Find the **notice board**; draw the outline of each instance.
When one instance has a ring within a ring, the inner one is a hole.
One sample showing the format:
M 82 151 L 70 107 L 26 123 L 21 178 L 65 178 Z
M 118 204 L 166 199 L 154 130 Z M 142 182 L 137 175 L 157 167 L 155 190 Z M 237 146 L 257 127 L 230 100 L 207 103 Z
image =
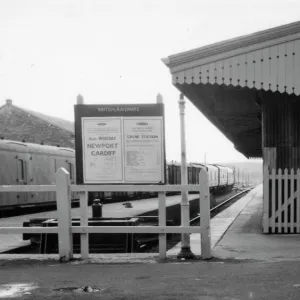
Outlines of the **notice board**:
M 165 155 L 164 105 L 160 103 L 159 104 L 121 105 L 87 105 L 81 104 L 75 105 L 75 138 L 76 160 L 76 180 L 77 184 L 165 184 L 165 170 L 166 166 Z

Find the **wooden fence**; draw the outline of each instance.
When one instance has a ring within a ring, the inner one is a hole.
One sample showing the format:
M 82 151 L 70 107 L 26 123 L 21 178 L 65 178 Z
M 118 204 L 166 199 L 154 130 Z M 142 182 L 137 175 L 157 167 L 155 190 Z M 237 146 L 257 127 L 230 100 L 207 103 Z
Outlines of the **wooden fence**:
M 271 174 L 267 168 L 264 171 L 264 193 L 263 226 L 264 233 L 300 233 L 300 170 L 291 169 L 290 171 L 286 169 L 283 171 L 279 168 L 277 173 L 275 169 L 271 170 Z
M 60 168 L 56 175 L 56 185 L 40 186 L 33 185 L 23 186 L 0 186 L 0 192 L 41 192 L 56 191 L 56 196 L 58 215 L 58 227 L 0 227 L 0 233 L 57 233 L 59 241 L 58 245 L 59 249 L 59 257 L 61 261 L 69 261 L 73 256 L 73 250 L 72 233 L 81 233 L 81 259 L 88 259 L 89 255 L 89 233 L 159 233 L 159 259 L 166 259 L 166 233 L 197 233 L 201 234 L 201 251 L 203 260 L 211 258 L 210 221 L 210 204 L 207 172 L 200 172 L 199 179 L 200 185 L 70 185 L 69 173 L 64 168 Z M 104 191 L 127 192 L 131 191 L 140 192 L 158 192 L 159 204 L 159 226 L 105 226 L 101 227 L 93 226 L 88 226 L 88 216 L 87 195 L 89 191 Z M 200 226 L 166 226 L 166 191 L 184 192 L 185 191 L 199 191 L 201 217 L 200 222 Z M 71 217 L 71 191 L 79 192 L 80 196 L 80 226 L 72 226 Z

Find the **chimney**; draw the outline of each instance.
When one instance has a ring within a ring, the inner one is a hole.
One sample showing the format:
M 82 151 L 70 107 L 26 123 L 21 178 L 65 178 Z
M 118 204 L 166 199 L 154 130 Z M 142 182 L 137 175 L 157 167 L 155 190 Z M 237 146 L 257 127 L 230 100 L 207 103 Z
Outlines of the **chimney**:
M 12 106 L 12 100 L 11 99 L 7 99 L 6 102 L 7 107 L 8 106 Z

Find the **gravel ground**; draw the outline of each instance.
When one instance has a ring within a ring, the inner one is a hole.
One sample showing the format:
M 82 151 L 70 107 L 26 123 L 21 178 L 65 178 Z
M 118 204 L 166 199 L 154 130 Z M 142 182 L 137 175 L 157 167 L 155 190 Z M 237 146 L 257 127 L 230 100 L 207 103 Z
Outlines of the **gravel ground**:
M 9 299 L 10 295 L 23 299 L 101 299 L 130 300 L 141 299 L 146 300 L 159 299 L 189 299 L 206 300 L 221 299 L 225 300 L 250 299 L 300 299 L 300 260 L 279 262 L 264 262 L 240 260 L 213 260 L 208 262 L 200 261 L 180 261 L 170 259 L 165 263 L 159 263 L 103 264 L 74 262 L 65 264 L 61 264 L 56 261 L 0 261 L 0 299 Z M 81 287 L 86 287 L 87 292 L 83 291 Z

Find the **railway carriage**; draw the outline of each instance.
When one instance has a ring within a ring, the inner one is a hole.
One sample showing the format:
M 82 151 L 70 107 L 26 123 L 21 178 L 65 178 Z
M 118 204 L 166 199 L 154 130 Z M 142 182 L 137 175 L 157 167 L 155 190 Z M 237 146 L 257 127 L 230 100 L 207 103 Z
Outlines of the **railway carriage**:
M 70 174 L 70 180 L 73 185 L 76 181 L 75 158 L 75 153 L 74 149 L 56 147 L 6 140 L 0 140 L 0 185 L 48 185 L 55 184 L 55 174 L 60 167 L 64 167 Z M 233 170 L 227 167 L 217 165 L 190 163 L 188 166 L 187 174 L 188 180 L 188 184 L 199 184 L 199 173 L 206 168 L 208 174 L 209 187 L 212 192 L 218 189 L 226 190 L 231 189 L 234 183 Z M 55 192 L 27 193 L 11 192 L 13 193 L 0 193 L 0 207 L 1 211 L 15 208 L 36 207 L 41 207 L 55 205 Z M 104 203 L 132 199 L 138 199 L 155 195 L 147 193 L 94 192 L 89 194 L 89 204 L 96 198 L 101 198 Z M 181 184 L 181 164 L 172 161 L 167 163 L 166 168 L 166 184 Z M 72 200 L 76 202 L 79 198 L 77 193 L 72 193 Z
M 228 177 L 227 173 L 228 171 L 228 167 L 221 166 L 217 165 L 215 165 L 218 169 L 218 180 L 219 178 L 218 185 L 220 187 L 225 187 L 227 184 L 228 178 L 226 177 Z
M 48 146 L 5 140 L 0 140 L 0 185 L 50 185 L 55 183 L 55 173 L 60 167 L 64 167 L 70 174 L 70 179 L 71 183 L 75 183 L 75 157 L 74 150 L 66 148 L 61 148 L 52 146 Z M 22 206 L 24 207 L 32 205 L 37 206 L 39 205 L 46 206 L 55 201 L 55 192 L 41 192 L 37 193 L 14 192 L 8 193 L 0 193 L 0 207 L 2 210 L 11 208 L 15 206 Z M 76 193 L 72 193 L 72 199 L 78 198 Z
M 234 183 L 234 173 L 232 169 L 228 167 L 227 168 L 227 188 L 230 189 L 233 187 Z

